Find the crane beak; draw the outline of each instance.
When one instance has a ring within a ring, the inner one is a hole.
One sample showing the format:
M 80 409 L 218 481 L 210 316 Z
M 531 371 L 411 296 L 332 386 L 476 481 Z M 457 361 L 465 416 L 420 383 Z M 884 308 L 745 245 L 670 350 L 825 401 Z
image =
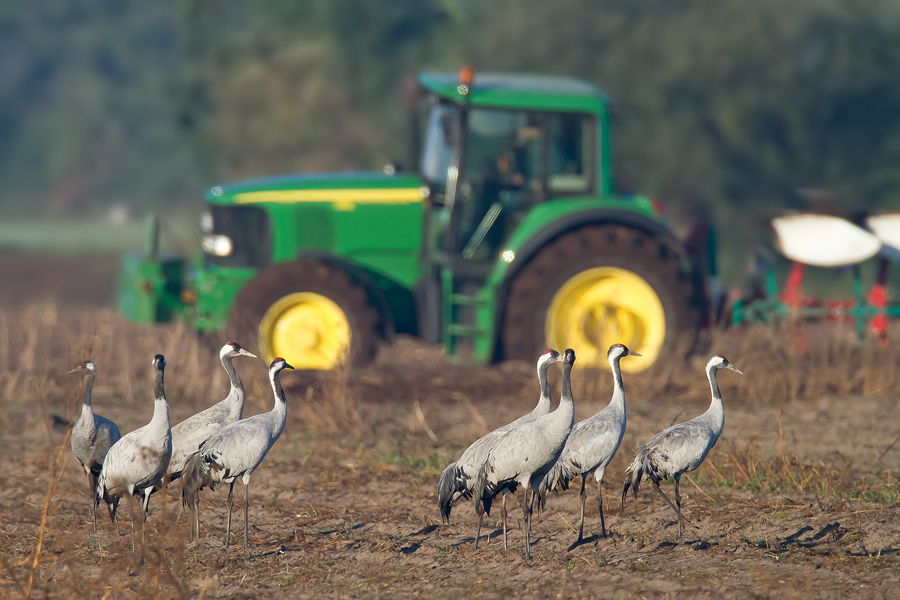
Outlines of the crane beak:
M 636 352 L 629 349 L 628 353 L 626 354 L 628 355 L 641 357 L 642 355 Z
M 245 356 L 253 358 L 257 358 L 257 355 L 256 355 L 244 349 L 242 347 L 238 353 L 239 356 Z
M 80 365 L 70 370 L 67 374 L 73 374 L 83 372 L 83 367 Z
M 726 368 L 727 368 L 741 375 L 743 375 L 743 372 L 741 371 L 732 364 L 729 363 Z

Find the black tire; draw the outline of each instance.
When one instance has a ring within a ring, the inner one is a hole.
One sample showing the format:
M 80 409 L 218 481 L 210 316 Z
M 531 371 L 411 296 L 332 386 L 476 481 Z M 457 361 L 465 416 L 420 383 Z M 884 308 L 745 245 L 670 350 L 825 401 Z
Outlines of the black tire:
M 321 295 L 333 301 L 343 312 L 349 324 L 351 335 L 348 363 L 353 366 L 361 366 L 371 361 L 375 356 L 380 339 L 378 315 L 365 289 L 351 280 L 345 272 L 325 264 L 310 260 L 299 260 L 289 263 L 282 263 L 266 269 L 249 281 L 237 295 L 229 315 L 228 330 L 251 341 L 253 349 L 263 358 L 264 352 L 259 330 L 260 322 L 268 309 L 285 296 L 300 292 L 309 292 Z
M 588 269 L 609 266 L 629 271 L 641 277 L 656 293 L 662 305 L 665 318 L 665 335 L 662 349 L 658 356 L 665 356 L 674 350 L 679 339 L 696 335 L 704 322 L 707 304 L 703 290 L 683 268 L 681 258 L 670 242 L 641 231 L 618 225 L 592 225 L 565 233 L 542 248 L 518 273 L 510 285 L 505 306 L 500 342 L 503 358 L 531 361 L 546 347 L 545 324 L 547 311 L 555 294 L 574 276 Z M 606 348 L 602 355 L 605 360 Z

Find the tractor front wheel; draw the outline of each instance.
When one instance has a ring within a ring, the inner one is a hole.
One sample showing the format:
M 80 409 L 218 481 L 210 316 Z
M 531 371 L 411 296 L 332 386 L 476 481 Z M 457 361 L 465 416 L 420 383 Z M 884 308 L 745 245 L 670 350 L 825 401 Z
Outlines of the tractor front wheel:
M 343 272 L 328 265 L 307 260 L 275 265 L 254 277 L 238 294 L 229 318 L 230 328 L 255 336 L 257 349 L 267 363 L 280 356 L 297 369 L 331 370 L 346 364 L 362 365 L 374 358 L 379 337 L 377 329 L 378 316 L 363 288 L 355 283 Z
M 622 370 L 637 372 L 650 367 L 661 357 L 675 350 L 677 340 L 687 335 L 695 336 L 702 319 L 704 303 L 702 290 L 695 289 L 691 278 L 682 267 L 680 257 L 667 243 L 646 233 L 617 225 L 590 226 L 564 234 L 546 246 L 525 265 L 511 284 L 505 309 L 501 342 L 505 357 L 531 361 L 545 347 L 575 349 L 582 364 L 606 365 L 607 350 L 612 343 L 622 343 L 643 356 L 621 361 Z

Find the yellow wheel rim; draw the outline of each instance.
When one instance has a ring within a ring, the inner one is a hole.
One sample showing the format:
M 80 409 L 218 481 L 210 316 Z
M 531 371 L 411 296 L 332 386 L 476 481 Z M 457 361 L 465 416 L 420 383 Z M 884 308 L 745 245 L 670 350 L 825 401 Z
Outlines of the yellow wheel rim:
M 570 347 L 576 350 L 579 363 L 608 366 L 606 357 L 609 346 L 620 342 L 642 355 L 622 361 L 621 366 L 624 371 L 639 372 L 653 364 L 660 354 L 665 338 L 665 316 L 662 303 L 658 295 L 646 280 L 631 271 L 615 267 L 597 267 L 579 273 L 568 280 L 553 296 L 546 314 L 545 329 L 548 346 L 559 349 Z
M 259 325 L 259 348 L 268 363 L 280 356 L 297 369 L 315 369 L 326 370 L 335 368 L 345 363 L 349 353 L 351 338 L 351 329 L 346 315 L 338 305 L 327 297 L 312 292 L 301 292 L 285 296 L 276 302 L 266 311 Z

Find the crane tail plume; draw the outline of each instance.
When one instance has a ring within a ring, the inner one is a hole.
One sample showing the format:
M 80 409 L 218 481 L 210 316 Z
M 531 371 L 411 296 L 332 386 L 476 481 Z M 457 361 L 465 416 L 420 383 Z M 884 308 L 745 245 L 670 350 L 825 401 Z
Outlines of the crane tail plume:
M 438 499 L 441 516 L 444 523 L 449 523 L 451 510 L 455 501 L 465 491 L 462 483 L 458 475 L 457 463 L 455 462 L 447 466 L 440 475 L 438 486 Z
M 538 491 L 537 501 L 539 511 L 545 508 L 546 499 L 549 492 L 560 490 L 568 490 L 569 484 L 580 472 L 579 467 L 568 460 L 560 459 L 553 466 L 541 482 Z
M 648 465 L 647 461 L 649 454 L 642 446 L 636 454 L 632 462 L 626 470 L 626 481 L 625 479 L 622 495 L 622 502 L 623 508 L 630 488 L 636 501 L 640 485 L 643 477 L 647 471 Z
M 489 515 L 492 502 L 494 495 L 488 489 L 488 460 L 481 467 L 477 476 L 473 491 L 476 507 L 476 512 L 479 516 L 485 513 Z
M 213 487 L 214 482 L 211 476 L 211 470 L 209 465 L 202 457 L 199 452 L 195 452 L 189 458 L 182 473 L 182 502 L 184 507 L 191 507 L 200 491 L 205 487 Z

